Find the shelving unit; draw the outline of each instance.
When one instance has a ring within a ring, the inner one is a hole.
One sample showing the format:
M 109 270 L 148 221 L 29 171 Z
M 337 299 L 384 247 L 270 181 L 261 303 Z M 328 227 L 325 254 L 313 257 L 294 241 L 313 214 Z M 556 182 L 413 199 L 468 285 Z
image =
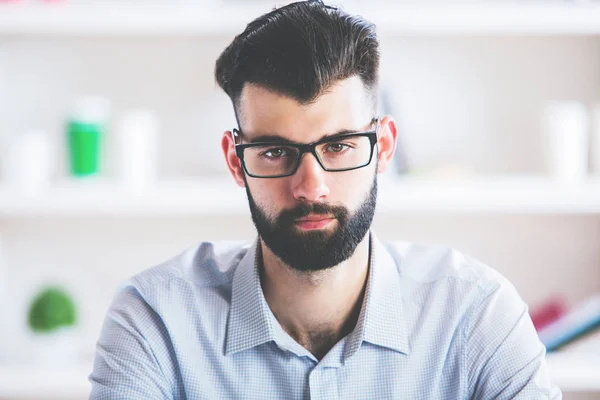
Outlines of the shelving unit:
M 386 4 L 382 0 L 367 2 L 338 0 L 349 10 L 375 22 L 386 46 L 399 45 L 393 62 L 406 64 L 403 53 L 418 59 L 416 65 L 392 73 L 409 75 L 414 103 L 399 111 L 433 119 L 423 106 L 448 107 L 465 91 L 465 108 L 480 104 L 492 94 L 503 93 L 469 114 L 459 107 L 452 110 L 475 126 L 468 132 L 491 136 L 491 146 L 507 147 L 494 133 L 505 132 L 518 142 L 521 134 L 534 135 L 536 127 L 527 117 L 503 126 L 491 133 L 498 123 L 522 114 L 507 113 L 502 102 L 523 96 L 530 102 L 519 103 L 519 113 L 531 115 L 542 102 L 570 97 L 590 102 L 600 99 L 597 72 L 600 59 L 600 2 L 537 1 L 528 2 L 476 1 L 459 4 Z M 200 95 L 214 96 L 213 85 L 194 81 L 198 75 L 210 75 L 216 53 L 253 18 L 270 10 L 273 2 L 252 2 L 228 0 L 151 3 L 99 2 L 86 4 L 26 2 L 0 5 L 0 108 L 17 104 L 25 110 L 35 87 L 47 85 L 54 98 L 41 99 L 49 115 L 83 91 L 98 89 L 91 75 L 128 104 L 139 104 L 139 98 L 126 96 L 130 90 L 140 90 L 144 96 L 159 95 L 186 105 Z M 245 192 L 229 176 L 158 182 L 155 187 L 134 191 L 109 180 L 61 181 L 37 195 L 27 195 L 0 182 L 0 233 L 9 263 L 0 266 L 0 276 L 26 276 L 29 264 L 78 272 L 90 249 L 94 249 L 94 286 L 109 285 L 101 279 L 108 275 L 116 282 L 123 258 L 132 264 L 143 251 L 149 260 L 164 256 L 160 250 L 212 233 L 217 223 L 221 232 L 242 232 L 239 221 L 247 221 L 248 209 Z M 393 233 L 399 223 L 420 224 L 419 216 L 453 215 L 468 226 L 441 229 L 441 237 L 454 228 L 464 244 L 472 241 L 495 256 L 507 250 L 496 251 L 486 240 L 515 240 L 536 243 L 527 253 L 548 252 L 552 255 L 539 260 L 521 253 L 500 260 L 522 261 L 508 266 L 527 276 L 522 282 L 543 285 L 527 269 L 536 262 L 535 271 L 560 271 L 564 266 L 589 272 L 579 280 L 589 280 L 590 271 L 600 257 L 600 251 L 589 250 L 596 247 L 595 224 L 600 224 L 600 178 L 569 185 L 532 175 L 475 177 L 468 179 L 389 178 L 380 181 L 378 212 L 386 217 L 380 226 Z M 0 366 L 0 398 L 88 398 L 90 363 L 53 370 L 12 365 Z M 564 392 L 600 391 L 600 355 L 555 353 L 547 355 L 551 375 Z M 472 215 L 509 216 L 506 232 L 499 230 L 499 217 L 475 234 Z M 182 116 L 168 104 L 150 99 L 149 103 L 173 121 Z M 27 116 L 19 115 L 6 130 L 9 135 L 29 128 Z M 513 149 L 515 157 L 502 162 L 520 161 L 538 148 L 530 145 Z M 454 113 L 443 114 L 438 125 L 440 137 Z M 157 90 L 147 90 L 139 82 L 158 77 Z M 13 81 L 7 74 L 25 71 L 22 80 Z M 435 130 L 431 125 L 415 124 L 425 134 Z M 33 75 L 42 59 L 45 71 L 39 77 Z M 461 135 L 443 140 L 463 140 L 465 146 L 473 145 Z M 520 82 L 517 96 L 509 90 L 514 81 Z M 98 304 L 92 314 L 102 318 L 103 306 Z M 483 140 L 474 140 L 472 152 L 477 153 Z M 516 229 L 539 222 L 521 235 Z M 557 234 L 563 223 L 570 228 L 562 236 Z M 153 235 L 154 223 L 166 232 Z M 117 88 L 111 86 L 114 73 L 119 76 Z M 581 254 L 572 264 L 567 254 Z M 562 70 L 574 75 L 561 81 Z M 10 90 L 1 92 L 4 77 Z M 166 154 L 180 156 L 173 147 Z M 505 73 L 498 79 L 494 67 Z M 111 237 L 100 251 L 103 241 L 107 234 Z M 0 136 L 5 127 L 0 115 Z M 40 121 L 52 121 L 52 116 L 46 115 Z M 175 61 L 161 62 L 173 54 Z M 54 82 L 68 79 L 64 87 Z M 70 236 L 64 244 L 59 235 Z M 440 103 L 429 101 L 440 95 Z M 162 57 L 152 58 L 155 49 Z M 542 243 L 547 238 L 556 245 Z M 133 75 L 142 64 L 140 75 Z M 497 43 L 500 56 L 494 53 Z
M 54 35 L 178 35 L 235 34 L 244 28 L 249 15 L 259 15 L 268 11 L 272 6 L 267 2 L 257 3 L 221 1 L 208 4 L 125 4 L 116 2 L 79 4 L 0 4 L 0 34 L 25 35 L 49 34 Z M 367 7 L 360 3 L 347 2 L 355 12 L 375 21 L 381 30 L 388 33 L 411 34 L 506 34 L 583 35 L 600 34 L 600 5 L 592 3 L 586 4 L 577 4 L 556 1 L 547 3 L 501 2 L 476 2 L 464 4 L 389 4 L 375 2 Z

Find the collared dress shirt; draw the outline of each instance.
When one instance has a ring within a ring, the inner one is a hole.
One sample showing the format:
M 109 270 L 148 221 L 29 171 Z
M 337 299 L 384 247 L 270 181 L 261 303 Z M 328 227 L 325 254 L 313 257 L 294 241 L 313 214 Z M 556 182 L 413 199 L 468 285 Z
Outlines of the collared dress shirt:
M 278 399 L 317 399 L 561 399 L 561 392 L 551 381 L 546 368 L 545 350 L 534 329 L 526 306 L 510 283 L 497 272 L 473 259 L 449 248 L 402 243 L 382 244 L 371 231 L 370 263 L 365 294 L 356 327 L 319 360 L 284 331 L 267 304 L 261 288 L 257 250 L 258 242 L 205 242 L 160 265 L 141 272 L 121 285 L 108 310 L 97 345 L 93 369 L 89 377 L 92 387 L 90 399 Z

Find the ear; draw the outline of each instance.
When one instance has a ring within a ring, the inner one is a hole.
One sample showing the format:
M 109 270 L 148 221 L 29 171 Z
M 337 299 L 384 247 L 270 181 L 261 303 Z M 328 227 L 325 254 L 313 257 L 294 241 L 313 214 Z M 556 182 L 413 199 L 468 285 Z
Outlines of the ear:
M 382 173 L 386 170 L 388 166 L 392 161 L 395 151 L 397 139 L 397 127 L 393 118 L 389 116 L 385 116 L 379 123 L 379 132 L 377 145 L 378 147 L 378 165 L 377 172 Z
M 243 175 L 244 173 L 243 168 L 241 164 L 241 160 L 237 156 L 235 149 L 234 143 L 233 136 L 231 131 L 226 131 L 223 135 L 221 143 L 222 148 L 225 158 L 228 167 L 233 177 L 237 184 L 241 187 L 245 187 L 244 179 Z

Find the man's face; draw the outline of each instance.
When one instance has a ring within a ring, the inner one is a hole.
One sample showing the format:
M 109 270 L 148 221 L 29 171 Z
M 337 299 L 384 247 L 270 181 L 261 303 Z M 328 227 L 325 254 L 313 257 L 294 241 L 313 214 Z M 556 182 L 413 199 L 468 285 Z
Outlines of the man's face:
M 269 249 L 286 264 L 299 271 L 313 271 L 326 269 L 338 264 L 351 256 L 370 228 L 375 210 L 377 187 L 376 175 L 377 153 L 373 155 L 372 163 L 363 168 L 341 172 L 324 171 L 312 154 L 307 153 L 303 157 L 296 173 L 288 177 L 263 179 L 244 176 L 252 217 L 259 235 Z M 242 93 L 239 106 L 241 127 L 245 144 L 254 141 L 260 136 L 269 135 L 278 136 L 296 143 L 309 143 L 342 131 L 365 131 L 373 129 L 370 99 L 359 78 L 351 78 L 340 82 L 310 105 L 302 105 L 290 98 L 273 93 L 261 87 L 246 85 Z

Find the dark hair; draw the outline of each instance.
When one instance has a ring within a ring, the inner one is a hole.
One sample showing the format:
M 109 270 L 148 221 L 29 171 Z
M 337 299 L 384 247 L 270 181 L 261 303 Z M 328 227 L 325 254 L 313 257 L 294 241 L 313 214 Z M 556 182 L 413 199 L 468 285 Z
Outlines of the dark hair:
M 312 102 L 338 80 L 359 76 L 367 90 L 371 92 L 374 110 L 376 107 L 379 59 L 379 44 L 374 25 L 361 17 L 348 14 L 339 9 L 325 5 L 322 1 L 311 0 L 293 3 L 274 10 L 252 21 L 232 42 L 222 53 L 216 62 L 215 77 L 218 84 L 228 95 L 232 101 L 237 115 L 238 101 L 245 83 L 253 83 L 277 93 L 291 97 L 303 104 Z

